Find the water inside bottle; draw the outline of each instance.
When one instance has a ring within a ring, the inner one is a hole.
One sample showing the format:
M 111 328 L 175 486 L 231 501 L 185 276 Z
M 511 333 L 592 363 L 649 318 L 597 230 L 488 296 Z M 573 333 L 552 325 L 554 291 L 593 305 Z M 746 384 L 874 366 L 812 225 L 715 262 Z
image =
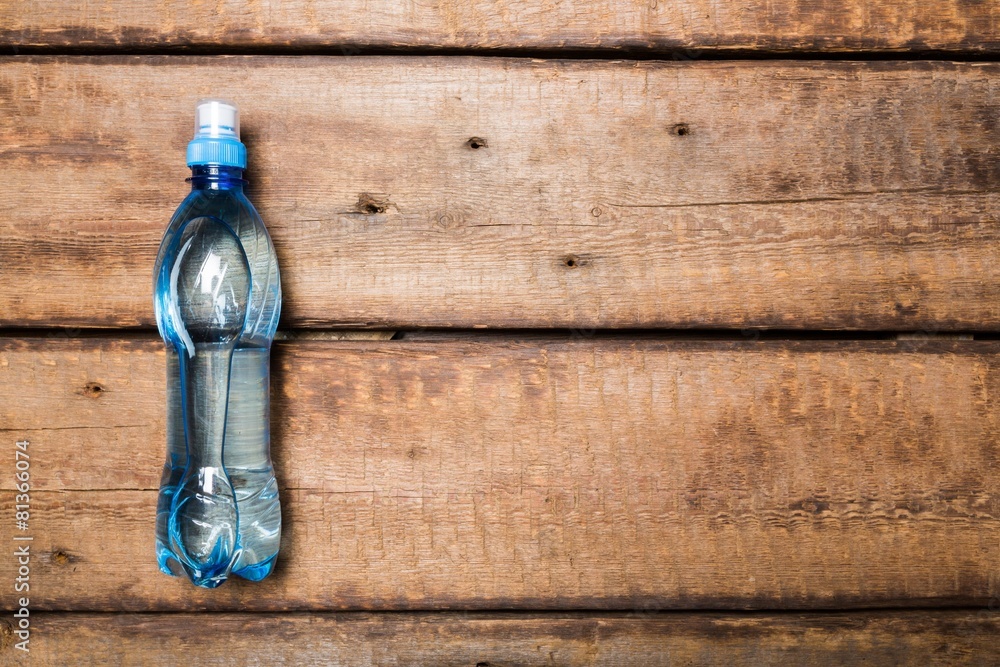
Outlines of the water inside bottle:
M 238 510 L 238 556 L 231 572 L 246 579 L 257 581 L 267 576 L 274 566 L 280 542 L 281 518 L 278 490 L 269 454 L 269 350 L 265 348 L 237 348 L 233 351 L 223 463 L 235 493 Z M 160 569 L 169 574 L 180 575 L 185 574 L 169 548 L 168 526 L 172 500 L 183 475 L 187 458 L 184 438 L 178 356 L 175 350 L 167 349 L 168 422 L 167 427 L 168 452 L 162 478 L 157 514 L 157 555 Z

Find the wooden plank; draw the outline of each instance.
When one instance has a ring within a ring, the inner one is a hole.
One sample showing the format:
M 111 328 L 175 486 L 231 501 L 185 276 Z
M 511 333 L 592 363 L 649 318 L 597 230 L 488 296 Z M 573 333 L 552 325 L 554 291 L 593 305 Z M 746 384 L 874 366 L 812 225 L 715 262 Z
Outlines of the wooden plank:
M 33 561 L 31 599 L 34 609 L 108 610 L 481 609 L 791 608 L 985 604 L 1000 593 L 1000 480 L 997 463 L 1000 344 L 972 342 L 694 342 L 610 339 L 512 342 L 300 341 L 279 344 L 274 359 L 272 430 L 285 519 L 282 556 L 275 576 L 258 585 L 235 581 L 210 592 L 157 573 L 152 553 L 155 496 L 164 448 L 163 354 L 152 340 L 4 340 L 0 343 L 1 431 L 9 441 L 31 440 Z M 13 505 L 13 455 L 0 458 L 0 508 Z M 0 559 L 0 580 L 14 580 L 14 559 Z M 0 521 L 0 539 L 10 543 L 13 523 Z
M 996 280 L 1000 234 L 1000 169 L 993 150 L 1000 142 L 1000 68 L 997 64 L 812 62 L 622 62 L 447 58 L 29 58 L 0 61 L 0 326 L 152 326 L 150 274 L 156 247 L 174 206 L 185 196 L 183 155 L 195 98 L 213 93 L 240 101 L 252 167 L 253 194 L 276 242 L 286 288 L 283 326 L 456 327 L 764 327 L 923 330 L 996 330 L 1000 325 L 1000 292 Z
M 778 0 L 731 3 L 696 0 L 661 2 L 645 0 L 570 0 L 561 2 L 512 0 L 447 0 L 431 3 L 366 3 L 359 0 L 262 0 L 221 5 L 184 3 L 177 0 L 139 0 L 104 3 L 98 8 L 65 0 L 53 3 L 30 0 L 0 5 L 0 43 L 22 47 L 68 47 L 128 49 L 239 48 L 294 48 L 344 47 L 336 53 L 355 54 L 358 47 L 401 48 L 411 47 L 497 49 L 603 48 L 636 50 L 709 49 L 757 51 L 903 51 L 940 50 L 996 53 L 1000 48 L 1000 11 L 994 3 L 951 0 L 868 3 L 861 0 Z
M 767 615 L 709 614 L 453 614 L 449 613 L 227 614 L 41 614 L 32 616 L 31 658 L 41 664 L 80 664 L 83 658 L 114 665 L 187 664 L 194 659 L 200 664 L 345 665 L 353 667 L 393 665 L 448 667 L 510 667 L 546 664 L 565 665 L 654 667 L 658 665 L 912 665 L 921 667 L 996 664 L 996 647 L 1000 639 L 1000 613 L 985 611 Z M 0 656 L 18 656 L 12 644 L 5 641 Z

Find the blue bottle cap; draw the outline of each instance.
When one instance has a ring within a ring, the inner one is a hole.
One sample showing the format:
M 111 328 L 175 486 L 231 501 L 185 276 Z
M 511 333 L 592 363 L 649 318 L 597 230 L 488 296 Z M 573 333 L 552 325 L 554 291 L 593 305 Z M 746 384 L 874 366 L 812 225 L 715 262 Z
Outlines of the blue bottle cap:
M 246 147 L 240 140 L 239 113 L 236 104 L 228 101 L 217 99 L 204 99 L 199 101 L 196 108 L 195 129 L 194 137 L 187 147 L 187 166 L 206 165 L 215 165 L 235 167 L 242 169 L 246 167 Z

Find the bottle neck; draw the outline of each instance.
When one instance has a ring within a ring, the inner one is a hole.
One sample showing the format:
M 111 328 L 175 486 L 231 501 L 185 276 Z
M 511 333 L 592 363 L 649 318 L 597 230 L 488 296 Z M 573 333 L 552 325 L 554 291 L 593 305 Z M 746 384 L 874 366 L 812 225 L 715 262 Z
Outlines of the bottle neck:
M 192 190 L 232 190 L 241 191 L 247 182 L 242 178 L 243 170 L 237 167 L 213 165 L 196 165 L 191 167 L 192 176 L 188 179 L 192 186 Z

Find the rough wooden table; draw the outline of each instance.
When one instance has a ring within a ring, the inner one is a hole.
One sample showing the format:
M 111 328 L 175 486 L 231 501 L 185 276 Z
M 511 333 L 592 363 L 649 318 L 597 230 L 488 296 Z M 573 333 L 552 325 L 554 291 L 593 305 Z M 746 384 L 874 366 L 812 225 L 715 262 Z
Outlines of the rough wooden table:
M 438 3 L 113 1 L 101 4 L 0 0 L 0 372 L 0 604 L 0 662 L 7 664 L 569 665 L 898 664 L 1000 664 L 1000 8 L 989 2 L 652 1 L 446 0 Z M 165 445 L 164 355 L 152 321 L 151 270 L 163 228 L 185 192 L 183 155 L 195 100 L 212 94 L 237 100 L 250 159 L 251 194 L 274 238 L 283 273 L 285 308 L 273 358 L 272 448 L 281 486 L 284 526 L 278 570 L 259 585 L 236 579 L 211 592 L 159 574 L 153 553 L 155 504 Z M 31 441 L 31 592 L 15 593 L 15 442 Z M 17 650 L 15 609 L 30 596 L 30 655 Z

